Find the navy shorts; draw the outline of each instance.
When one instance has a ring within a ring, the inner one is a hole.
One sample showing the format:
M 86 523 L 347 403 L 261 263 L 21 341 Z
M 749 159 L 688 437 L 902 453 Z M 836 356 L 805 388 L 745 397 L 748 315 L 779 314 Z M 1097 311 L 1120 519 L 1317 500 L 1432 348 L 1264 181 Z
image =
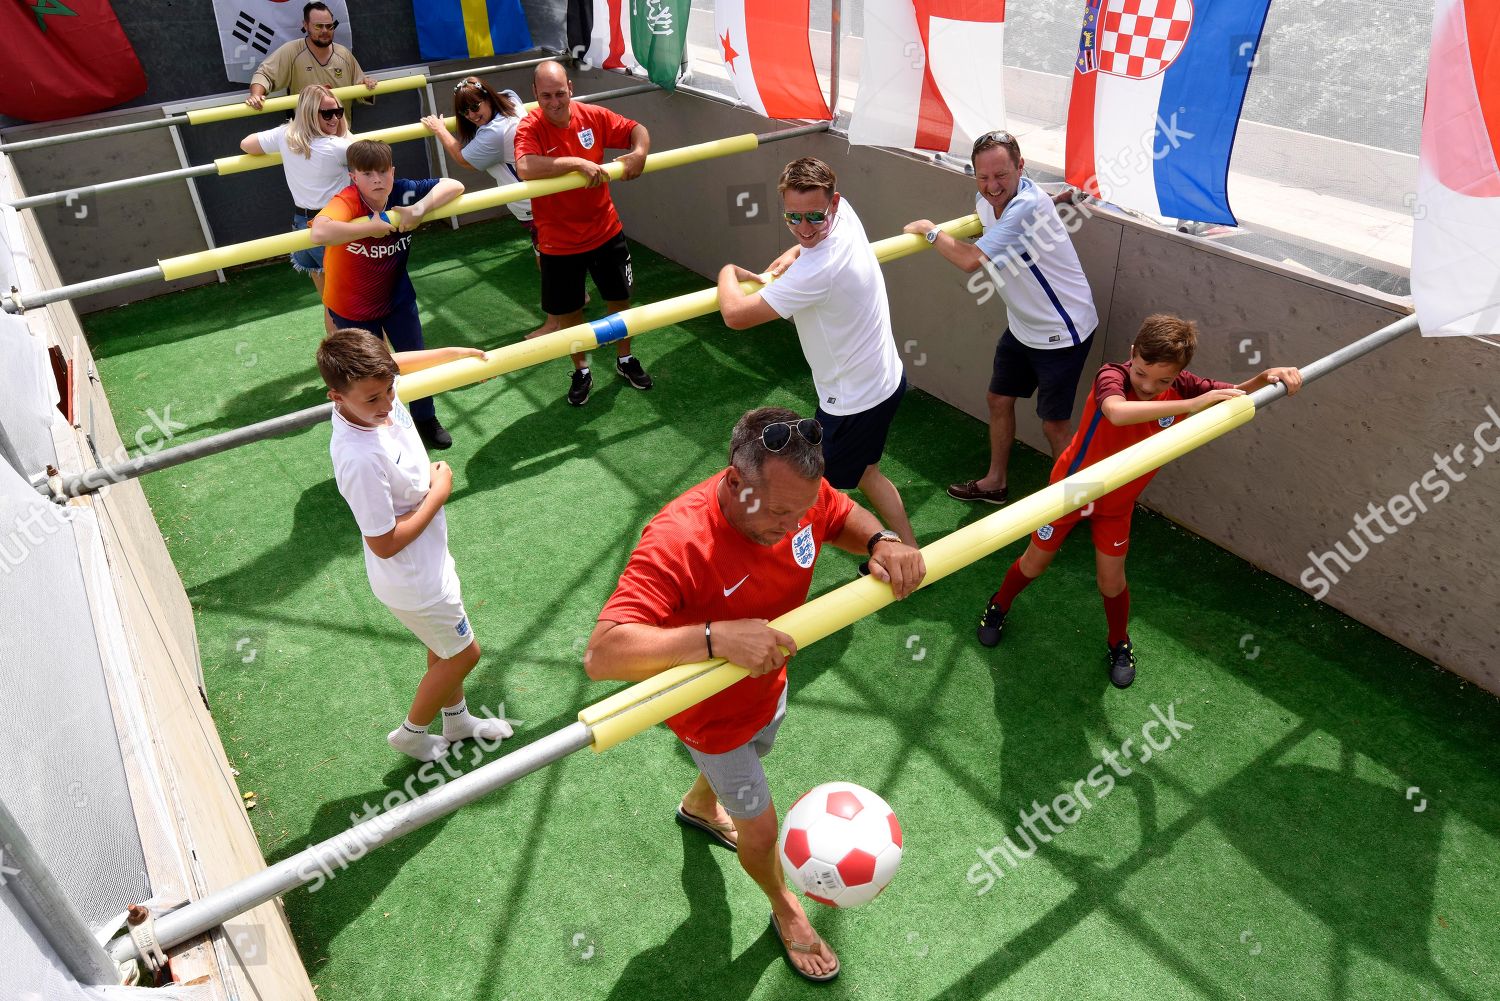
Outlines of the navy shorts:
M 399 299 L 390 312 L 383 316 L 368 320 L 354 320 L 341 316 L 329 308 L 328 312 L 336 329 L 351 328 L 362 330 L 378 339 L 389 339 L 393 352 L 424 350 L 425 346 L 421 324 L 415 298 L 404 297 Z M 414 420 L 424 420 L 435 417 L 435 409 L 431 396 L 410 402 L 409 411 Z
M 1007 328 L 997 343 L 989 391 L 993 395 L 1027 398 L 1038 392 L 1037 413 L 1043 421 L 1065 421 L 1071 419 L 1078 383 L 1088 358 L 1091 342 L 1088 338 L 1076 345 L 1052 349 L 1038 349 L 1022 344 Z
M 298 250 L 291 253 L 291 264 L 298 272 L 320 272 L 324 270 L 324 260 L 325 246 L 315 245 L 309 249 Z M 306 232 L 313 216 L 300 211 L 294 213 L 292 229 L 296 232 Z
M 559 255 L 538 253 L 541 275 L 541 306 L 546 315 L 563 316 L 582 310 L 585 299 L 585 275 L 590 276 L 605 302 L 622 302 L 630 299 L 633 279 L 630 250 L 621 232 L 594 249 L 576 254 Z
M 831 415 L 819 408 L 815 415 L 823 430 L 822 448 L 825 460 L 825 477 L 834 488 L 845 490 L 857 487 L 867 467 L 878 463 L 883 454 L 891 424 L 908 385 L 904 373 L 899 385 L 887 399 L 866 411 L 849 415 Z

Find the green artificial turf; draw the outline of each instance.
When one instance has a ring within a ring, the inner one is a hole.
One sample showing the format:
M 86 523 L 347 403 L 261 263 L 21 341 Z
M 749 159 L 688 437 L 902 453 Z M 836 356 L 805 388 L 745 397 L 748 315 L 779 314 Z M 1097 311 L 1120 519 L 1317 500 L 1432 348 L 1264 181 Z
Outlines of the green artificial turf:
M 839 982 L 816 989 L 791 974 L 767 925 L 767 903 L 729 854 L 670 821 L 694 770 L 672 735 L 660 726 L 600 756 L 586 750 L 370 855 L 319 888 L 284 898 L 304 960 L 322 1000 L 857 997 L 862 999 L 1489 998 L 1500 996 L 1500 788 L 1496 700 L 1161 518 L 1138 512 L 1130 568 L 1139 676 L 1131 690 L 1113 691 L 1103 670 L 1103 616 L 1085 532 L 1015 606 L 999 649 L 979 648 L 973 625 L 1019 544 L 801 652 L 793 661 L 789 715 L 767 767 L 781 807 L 819 781 L 852 780 L 892 802 L 905 830 L 905 860 L 891 888 L 873 905 L 844 913 L 808 905 L 844 963 Z M 564 360 L 440 397 L 437 410 L 454 434 L 450 539 L 483 658 L 468 686 L 469 702 L 523 721 L 508 750 L 555 730 L 617 687 L 586 681 L 581 648 L 644 522 L 669 499 L 722 466 L 730 425 L 748 407 L 777 402 L 809 411 L 813 389 L 789 324 L 734 334 L 713 315 L 638 339 L 655 391 L 633 392 L 600 359 L 592 401 L 569 408 Z M 415 765 L 390 751 L 383 737 L 402 717 L 424 665 L 422 649 L 369 593 L 356 527 L 331 478 L 326 425 L 148 476 L 143 483 L 194 608 L 209 698 L 230 758 L 260 803 L 251 816 L 269 861 L 337 833 L 404 784 L 427 788 Z M 231 281 L 88 317 L 92 345 L 125 440 L 169 407 L 182 441 L 311 405 L 324 395 L 311 359 L 322 328 L 311 284 L 282 264 L 233 274 Z M 538 325 L 536 273 L 526 241 L 511 222 L 423 230 L 411 262 L 429 343 L 499 347 Z M 980 423 L 916 391 L 897 417 L 883 468 L 903 490 L 917 533 L 928 541 L 988 512 L 947 499 L 941 486 L 981 470 L 987 445 Z M 1191 727 L 1029 858 L 980 895 L 969 873 L 1032 804 L 1071 790 L 1167 706 Z M 637 246 L 634 263 L 640 302 L 703 288 L 706 281 Z M 829 550 L 819 562 L 814 595 L 853 578 L 856 558 Z M 1043 485 L 1042 457 L 1017 447 L 1012 496 Z

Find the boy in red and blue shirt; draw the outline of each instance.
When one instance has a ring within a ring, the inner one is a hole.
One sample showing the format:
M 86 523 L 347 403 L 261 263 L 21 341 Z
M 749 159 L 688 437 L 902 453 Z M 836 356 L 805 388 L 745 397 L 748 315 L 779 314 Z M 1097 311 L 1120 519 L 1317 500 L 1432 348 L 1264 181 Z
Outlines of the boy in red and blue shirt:
M 1174 316 L 1158 314 L 1147 317 L 1132 346 L 1128 363 L 1106 363 L 1097 374 L 1077 431 L 1054 465 L 1048 483 L 1056 483 L 1171 426 L 1179 416 L 1196 413 L 1216 403 L 1276 383 L 1285 383 L 1289 394 L 1299 391 L 1302 380 L 1299 369 L 1288 367 L 1270 368 L 1240 385 L 1207 379 L 1186 371 L 1197 346 L 1197 325 Z M 998 644 L 1005 620 L 1017 595 L 1047 569 L 1070 531 L 1080 520 L 1088 519 L 1095 548 L 1097 578 L 1108 622 L 1107 663 L 1112 684 L 1122 689 L 1134 682 L 1136 662 L 1128 632 L 1129 594 L 1124 571 L 1133 509 L 1137 498 L 1155 475 L 1155 469 L 1081 508 L 1036 529 L 1025 552 L 1010 567 L 999 590 L 991 597 L 978 627 L 978 640 L 988 648 Z
M 426 213 L 457 198 L 465 190 L 461 183 L 450 178 L 395 179 L 391 148 L 384 142 L 361 140 L 348 146 L 347 159 L 351 184 L 338 193 L 310 223 L 314 242 L 328 246 L 325 254 L 323 299 L 335 329 L 358 328 L 379 339 L 388 339 L 394 352 L 422 351 L 425 346 L 415 294 L 407 269 L 412 231 L 420 225 Z M 447 449 L 453 440 L 437 419 L 431 397 L 413 401 L 409 411 L 420 436 L 428 448 Z

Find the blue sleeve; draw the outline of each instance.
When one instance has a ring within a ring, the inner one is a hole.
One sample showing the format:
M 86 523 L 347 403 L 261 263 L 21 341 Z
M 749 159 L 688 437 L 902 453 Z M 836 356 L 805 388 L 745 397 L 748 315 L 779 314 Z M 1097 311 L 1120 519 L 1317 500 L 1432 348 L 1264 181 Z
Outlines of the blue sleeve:
M 439 182 L 440 178 L 429 178 L 418 180 L 403 179 L 398 178 L 393 183 L 391 196 L 389 200 L 389 205 L 409 206 L 427 195 Z
M 478 130 L 472 140 L 462 148 L 464 160 L 476 169 L 485 170 L 503 162 L 505 153 L 504 130 L 500 123 L 507 121 L 511 122 L 513 128 L 517 120 L 496 118 Z

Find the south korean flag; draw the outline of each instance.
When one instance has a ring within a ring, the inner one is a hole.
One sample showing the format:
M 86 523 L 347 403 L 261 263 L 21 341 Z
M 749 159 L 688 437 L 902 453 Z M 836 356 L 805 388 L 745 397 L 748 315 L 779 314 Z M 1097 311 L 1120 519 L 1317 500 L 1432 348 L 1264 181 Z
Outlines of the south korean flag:
M 305 38 L 302 28 L 302 11 L 304 4 L 293 0 L 214 0 L 214 8 L 227 80 L 249 84 L 255 70 L 268 55 L 284 43 Z M 346 0 L 324 0 L 334 19 L 340 23 L 333 36 L 336 43 L 352 48 L 352 36 Z

